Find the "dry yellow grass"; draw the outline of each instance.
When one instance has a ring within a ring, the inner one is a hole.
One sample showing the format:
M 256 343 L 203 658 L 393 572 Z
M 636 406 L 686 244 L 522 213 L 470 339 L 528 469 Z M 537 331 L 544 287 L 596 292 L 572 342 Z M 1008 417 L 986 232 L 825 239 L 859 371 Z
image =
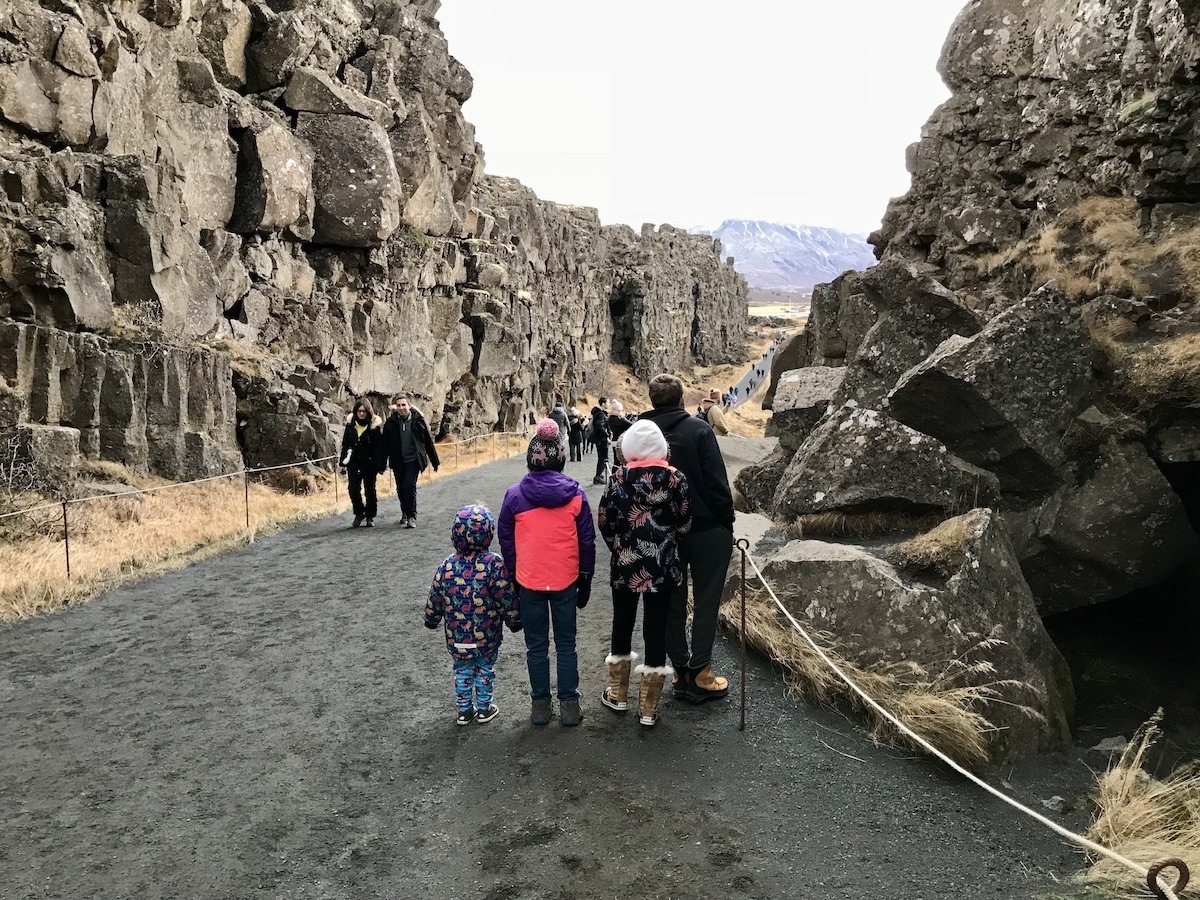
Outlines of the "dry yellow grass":
M 330 472 L 316 475 L 295 468 L 250 478 L 250 526 L 247 530 L 244 489 L 240 477 L 175 487 L 133 497 L 102 497 L 68 507 L 71 577 L 67 578 L 61 513 L 54 509 L 4 522 L 5 543 L 0 544 L 0 622 L 21 619 L 81 601 L 130 580 L 174 569 L 298 521 L 330 515 L 348 507 L 344 479 L 334 480 Z M 525 437 L 488 436 L 462 444 L 440 444 L 440 472 L 426 471 L 423 484 L 525 449 Z M 160 488 L 171 484 L 161 479 L 139 477 L 115 463 L 89 461 L 82 465 L 83 476 L 131 489 Z M 378 480 L 380 497 L 395 494 L 390 472 Z M 39 498 L 23 497 L 22 507 L 35 505 Z
M 982 681 L 994 673 L 989 664 L 958 659 L 948 661 L 936 672 L 912 662 L 868 668 L 857 666 L 840 653 L 832 636 L 818 631 L 811 636 L 844 672 L 863 690 L 908 727 L 962 765 L 978 769 L 989 762 L 986 735 L 996 729 L 981 711 L 1010 683 Z M 792 693 L 825 702 L 847 700 L 870 717 L 874 741 L 908 747 L 912 742 L 869 707 L 841 681 L 768 599 L 754 592 L 747 597 L 746 642 L 784 668 Z M 721 605 L 721 619 L 736 632 L 740 627 L 740 598 L 732 598 Z
M 1139 864 L 1148 866 L 1166 857 L 1178 857 L 1187 863 L 1193 874 L 1200 873 L 1200 762 L 1183 767 L 1164 780 L 1153 778 L 1143 767 L 1147 753 L 1161 734 L 1159 726 L 1162 714 L 1160 709 L 1128 746 L 1115 766 L 1100 777 L 1097 789 L 1098 816 L 1088 834 L 1089 838 Z M 1084 874 L 1086 879 L 1116 887 L 1129 896 L 1145 896 L 1143 883 L 1131 870 L 1103 857 Z M 1163 873 L 1167 880 L 1176 873 Z
M 942 520 L 940 515 L 917 516 L 909 514 L 885 512 L 824 512 L 799 516 L 782 529 L 795 538 L 837 537 L 842 538 L 865 538 L 921 531 L 935 526 Z
M 888 554 L 890 561 L 903 568 L 915 571 L 934 571 L 945 577 L 953 575 L 962 564 L 964 551 L 974 538 L 978 516 L 970 514 L 952 518 L 919 535 L 892 547 Z
M 1159 240 L 1151 240 L 1137 225 L 1138 206 L 1132 197 L 1088 197 L 1059 216 L 1053 224 L 1041 232 L 999 252 L 980 257 L 975 263 L 980 272 L 991 275 L 1013 265 L 1028 272 L 1035 286 L 1053 279 L 1070 298 L 1082 301 L 1106 294 L 1138 298 L 1148 296 L 1149 288 L 1139 272 L 1157 263 L 1173 262 L 1183 274 L 1183 281 L 1192 299 L 1200 295 L 1200 224 L 1179 228 Z

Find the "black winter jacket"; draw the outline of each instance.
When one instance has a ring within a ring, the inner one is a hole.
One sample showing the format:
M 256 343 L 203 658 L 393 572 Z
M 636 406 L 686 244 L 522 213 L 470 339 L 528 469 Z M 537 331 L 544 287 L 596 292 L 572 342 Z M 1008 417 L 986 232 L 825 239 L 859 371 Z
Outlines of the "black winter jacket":
M 591 412 L 591 443 L 607 445 L 609 439 L 608 426 L 608 415 L 598 406 L 594 406 Z
M 379 416 L 375 415 L 367 429 L 360 438 L 355 427 L 353 412 L 346 419 L 339 457 L 339 465 L 362 472 L 373 473 L 382 472 L 386 465 L 386 456 L 383 443 L 383 421 Z M 351 456 L 347 462 L 347 453 Z
M 414 407 L 410 409 L 412 435 L 414 439 L 419 471 L 424 471 L 432 461 L 435 472 L 439 467 L 440 461 L 428 425 L 421 414 Z M 401 469 L 403 465 L 401 442 L 401 422 L 399 414 L 393 411 L 383 426 L 383 439 L 387 463 L 393 470 Z
M 685 474 L 689 485 L 691 508 L 693 516 L 692 533 L 718 527 L 733 528 L 735 512 L 725 464 L 714 432 L 708 424 L 679 407 L 656 407 L 639 415 L 639 419 L 652 421 L 659 426 L 667 440 L 670 450 L 670 464 Z

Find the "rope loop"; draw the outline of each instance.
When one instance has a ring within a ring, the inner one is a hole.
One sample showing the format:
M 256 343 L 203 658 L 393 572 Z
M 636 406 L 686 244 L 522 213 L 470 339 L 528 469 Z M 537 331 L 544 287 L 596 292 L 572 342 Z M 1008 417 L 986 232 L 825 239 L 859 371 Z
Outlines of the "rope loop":
M 1157 879 L 1164 869 L 1175 869 L 1178 873 L 1178 879 L 1171 893 L 1177 896 L 1187 887 L 1190 879 L 1190 870 L 1186 863 L 1178 857 L 1163 858 L 1149 867 L 1146 878 L 1147 887 L 1162 900 L 1168 900 L 1168 893 Z

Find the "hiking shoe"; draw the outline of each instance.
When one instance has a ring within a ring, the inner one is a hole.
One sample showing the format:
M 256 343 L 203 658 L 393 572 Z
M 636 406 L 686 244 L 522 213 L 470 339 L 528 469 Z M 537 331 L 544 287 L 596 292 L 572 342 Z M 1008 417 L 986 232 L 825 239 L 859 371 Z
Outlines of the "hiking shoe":
M 374 522 L 373 518 L 367 518 L 363 524 L 363 527 L 370 528 L 374 528 Z
M 365 517 L 360 514 L 356 514 L 352 523 L 351 528 L 357 528 L 361 526 L 363 522 Z
M 552 701 L 548 699 L 536 699 L 532 700 L 531 717 L 532 724 L 542 726 L 550 724 L 552 716 Z
M 475 716 L 477 723 L 482 724 L 490 721 L 498 715 L 499 711 L 498 707 L 494 704 L 490 704 L 486 709 L 479 710 Z
M 690 675 L 684 694 L 684 699 L 691 703 L 700 704 L 724 698 L 728 692 L 728 681 L 724 677 L 713 674 L 711 664 L 706 666 L 698 672 Z
M 474 709 L 468 709 L 466 710 L 460 710 L 457 715 L 456 724 L 459 726 L 466 726 L 471 724 L 477 715 Z
M 562 725 L 569 727 L 578 726 L 581 722 L 583 718 L 580 701 L 576 699 L 568 701 L 560 701 L 560 714 Z
M 414 529 L 416 526 L 416 521 L 415 517 L 408 517 L 404 523 L 404 527 L 410 529 Z

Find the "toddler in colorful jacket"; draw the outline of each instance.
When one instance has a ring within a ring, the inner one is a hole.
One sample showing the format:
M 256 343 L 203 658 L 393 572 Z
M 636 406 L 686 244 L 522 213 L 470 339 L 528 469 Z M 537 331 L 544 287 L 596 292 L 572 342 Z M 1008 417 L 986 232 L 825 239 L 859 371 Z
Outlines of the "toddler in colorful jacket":
M 482 504 L 464 506 L 457 512 L 452 528 L 452 540 L 456 552 L 445 559 L 434 576 L 424 614 L 425 627 L 435 630 L 443 620 L 447 646 L 452 656 L 458 712 L 457 725 L 490 722 L 500 711 L 493 700 L 494 667 L 503 637 L 503 624 L 516 633 L 522 628 L 514 582 L 500 557 L 488 550 L 496 530 L 491 511 Z

